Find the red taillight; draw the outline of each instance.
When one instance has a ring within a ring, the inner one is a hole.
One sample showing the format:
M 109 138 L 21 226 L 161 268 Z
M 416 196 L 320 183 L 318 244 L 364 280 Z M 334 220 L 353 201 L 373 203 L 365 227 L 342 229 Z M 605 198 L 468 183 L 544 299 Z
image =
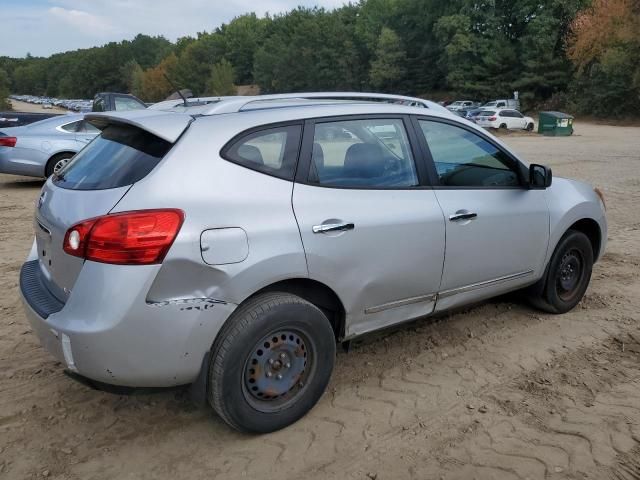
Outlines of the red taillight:
M 17 138 L 15 137 L 0 137 L 0 146 L 9 147 L 15 147 L 15 146 L 17 142 Z
M 93 261 L 105 263 L 127 265 L 141 265 L 161 263 L 172 244 L 183 223 L 184 214 L 181 210 L 171 209 L 145 210 L 112 214 L 87 220 L 71 227 L 66 233 L 63 244 L 63 248 L 66 253 Z
M 498 118 L 494 116 L 492 117 L 490 117 L 486 120 L 490 121 L 494 121 Z

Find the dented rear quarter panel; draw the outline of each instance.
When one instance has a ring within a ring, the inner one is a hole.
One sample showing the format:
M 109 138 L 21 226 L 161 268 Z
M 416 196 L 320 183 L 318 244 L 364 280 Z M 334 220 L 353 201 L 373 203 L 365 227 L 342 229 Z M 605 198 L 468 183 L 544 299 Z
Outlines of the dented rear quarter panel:
M 264 287 L 279 280 L 307 276 L 306 260 L 291 202 L 293 183 L 242 167 L 221 158 L 219 152 L 229 139 L 248 128 L 236 115 L 231 123 L 222 116 L 201 118 L 191 124 L 180 140 L 160 164 L 145 178 L 134 185 L 113 211 L 123 211 L 150 208 L 181 208 L 185 213 L 185 220 L 180 232 L 157 274 L 148 294 L 148 301 L 162 301 L 187 298 L 209 298 L 237 304 Z M 200 246 L 201 235 L 205 230 L 238 227 L 246 232 L 248 243 L 248 254 L 242 262 L 220 265 L 209 265 L 204 261 Z

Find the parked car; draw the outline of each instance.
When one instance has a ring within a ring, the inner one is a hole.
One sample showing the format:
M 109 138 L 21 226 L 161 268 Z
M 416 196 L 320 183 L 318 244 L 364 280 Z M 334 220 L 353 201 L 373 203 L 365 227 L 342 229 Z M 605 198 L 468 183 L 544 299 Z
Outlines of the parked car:
M 506 108 L 516 110 L 520 110 L 520 104 L 519 100 L 515 99 L 501 99 L 497 100 L 489 101 L 480 107 L 481 109 L 490 110 L 494 110 L 502 108 Z
M 75 114 L 59 115 L 24 126 L 4 128 L 0 129 L 0 173 L 38 177 L 47 177 L 58 171 L 79 151 L 98 134 L 99 130 L 84 120 L 83 115 Z
M 456 101 L 448 105 L 446 108 L 452 111 L 464 110 L 474 108 L 480 106 L 480 103 L 472 101 L 466 100 L 462 101 Z
M 486 110 L 484 110 L 477 108 L 475 109 L 467 110 L 465 116 L 466 119 L 471 121 L 475 123 L 476 118 L 480 115 Z
M 0 112 L 0 129 L 8 127 L 14 127 L 27 125 L 35 122 L 60 115 L 53 113 L 41 113 L 6 111 Z
M 500 109 L 498 110 L 489 110 L 485 111 L 480 115 L 475 117 L 475 121 L 478 125 L 486 128 L 517 129 L 533 131 L 535 126 L 533 118 L 526 116 L 516 110 L 508 109 Z
M 75 376 L 116 385 L 156 387 L 191 384 L 229 425 L 245 432 L 267 432 L 286 427 L 309 411 L 327 388 L 335 360 L 336 343 L 396 324 L 523 288 L 534 303 L 547 312 L 563 313 L 575 308 L 587 289 L 593 264 L 604 252 L 608 229 L 601 193 L 585 183 L 553 177 L 549 167 L 527 163 L 488 132 L 437 107 L 308 99 L 275 96 L 225 99 L 184 112 L 152 110 L 90 114 L 85 118 L 103 132 L 43 186 L 35 212 L 36 239 L 20 275 L 20 289 L 30 323 L 45 347 Z M 327 135 L 327 131 L 348 132 L 350 138 Z

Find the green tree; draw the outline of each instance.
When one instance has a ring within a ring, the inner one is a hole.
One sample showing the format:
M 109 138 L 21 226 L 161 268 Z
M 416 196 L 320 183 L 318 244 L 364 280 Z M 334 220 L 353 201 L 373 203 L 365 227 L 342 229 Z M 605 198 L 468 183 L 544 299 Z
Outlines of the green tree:
M 10 91 L 9 92 L 10 84 L 10 79 L 8 74 L 4 69 L 0 69 L 0 110 L 9 110 L 11 106 L 8 98 Z
M 126 85 L 128 92 L 138 96 L 142 94 L 142 81 L 144 73 L 142 67 L 134 60 L 130 60 L 123 65 L 120 69 L 120 74 Z
M 209 85 L 209 90 L 213 95 L 220 96 L 230 96 L 236 94 L 236 88 L 234 84 L 234 69 L 231 63 L 227 59 L 222 59 L 221 61 L 213 65 L 211 72 L 211 77 Z
M 221 35 L 225 38 L 226 52 L 225 56 L 234 67 L 235 77 L 235 81 L 239 84 L 249 84 L 253 83 L 253 66 L 255 53 L 264 37 L 268 19 L 260 19 L 253 13 L 235 17 L 228 25 L 223 25 L 219 30 Z
M 406 72 L 406 54 L 399 37 L 394 31 L 387 27 L 383 27 L 379 36 L 375 53 L 375 58 L 372 62 L 369 74 L 369 79 L 371 84 L 375 89 L 382 90 L 393 90 L 404 76 Z

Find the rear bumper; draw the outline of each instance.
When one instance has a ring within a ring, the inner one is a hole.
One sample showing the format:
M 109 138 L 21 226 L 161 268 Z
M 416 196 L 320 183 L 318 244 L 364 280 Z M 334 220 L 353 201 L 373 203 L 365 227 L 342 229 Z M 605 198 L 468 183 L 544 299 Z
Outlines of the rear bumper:
M 235 309 L 236 305 L 209 299 L 182 299 L 150 304 L 145 301 L 146 294 L 159 266 L 127 267 L 86 262 L 70 297 L 59 311 L 48 312 L 38 306 L 37 297 L 51 295 L 38 279 L 38 272 L 33 273 L 33 262 L 27 262 L 23 267 L 20 285 L 26 316 L 45 349 L 70 370 L 95 381 L 115 385 L 135 387 L 165 387 L 191 383 L 198 377 L 204 357 L 224 322 Z

